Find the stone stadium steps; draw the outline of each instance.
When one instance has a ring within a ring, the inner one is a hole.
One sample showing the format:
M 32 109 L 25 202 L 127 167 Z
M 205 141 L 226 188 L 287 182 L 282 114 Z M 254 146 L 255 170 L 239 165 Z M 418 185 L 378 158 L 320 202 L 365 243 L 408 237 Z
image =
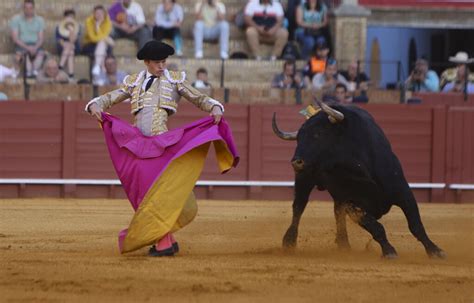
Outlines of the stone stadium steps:
M 226 60 L 224 63 L 224 83 L 226 87 L 253 87 L 268 88 L 274 75 L 282 71 L 283 61 L 266 61 L 244 60 Z M 168 60 L 168 65 L 175 64 L 179 70 L 184 70 L 187 74 L 188 80 L 193 81 L 195 78 L 195 73 L 198 68 L 205 67 L 208 71 L 210 83 L 215 87 L 220 87 L 222 63 L 221 59 L 194 59 L 173 57 Z M 118 67 L 128 73 L 133 73 L 141 71 L 144 65 L 134 57 L 126 56 L 117 56 Z M 89 58 L 85 56 L 75 56 L 75 79 L 89 79 Z M 12 66 L 13 62 L 13 56 L 9 54 L 0 55 L 0 64 L 8 66 Z M 298 68 L 302 68 L 306 62 L 298 60 L 297 64 Z
M 227 102 L 234 104 L 296 104 L 295 90 L 290 90 L 272 89 L 267 87 L 247 86 L 239 86 L 237 87 L 229 87 Z M 93 96 L 93 89 L 92 85 L 63 84 L 36 84 L 30 86 L 30 100 L 90 100 Z M 398 104 L 400 99 L 400 92 L 396 90 L 380 90 L 374 89 L 368 91 L 369 103 L 386 104 Z M 4 92 L 11 100 L 24 100 L 24 86 L 20 83 L 0 83 L 0 91 Z M 202 91 L 219 101 L 225 102 L 225 90 L 216 86 L 211 89 Z M 303 104 L 310 104 L 313 98 L 311 90 L 303 90 L 301 93 L 301 99 Z M 116 88 L 115 86 L 98 87 L 98 94 L 103 94 Z
M 132 56 L 137 53 L 137 47 L 135 43 L 131 40 L 123 39 L 118 39 L 114 48 L 114 54 L 118 56 Z M 219 43 L 215 42 L 206 42 L 203 44 L 204 58 L 212 58 L 216 59 L 220 57 L 220 48 Z M 242 52 L 250 54 L 250 51 L 247 42 L 244 40 L 229 40 L 229 55 L 235 52 Z M 190 58 L 194 58 L 194 40 L 187 39 L 183 39 L 183 57 Z M 260 54 L 265 57 L 269 57 L 271 53 L 273 46 L 265 44 L 261 44 L 260 49 Z M 173 46 L 173 41 L 167 40 L 163 41 Z

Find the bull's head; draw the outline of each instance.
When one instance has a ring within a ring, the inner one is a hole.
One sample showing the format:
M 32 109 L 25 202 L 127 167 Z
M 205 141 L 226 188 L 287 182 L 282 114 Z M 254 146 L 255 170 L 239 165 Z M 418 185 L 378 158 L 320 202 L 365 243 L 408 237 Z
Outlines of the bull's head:
M 317 100 L 316 101 L 321 110 L 325 112 L 328 116 L 328 120 L 333 124 L 338 123 L 344 120 L 344 114 Z M 272 127 L 275 134 L 280 138 L 284 140 L 296 140 L 297 138 L 298 131 L 294 132 L 289 132 L 281 131 L 278 127 L 276 120 L 276 114 L 274 113 L 272 121 Z M 305 164 L 302 156 L 298 156 L 298 146 L 294 157 L 292 160 L 292 164 L 296 172 L 302 171 Z

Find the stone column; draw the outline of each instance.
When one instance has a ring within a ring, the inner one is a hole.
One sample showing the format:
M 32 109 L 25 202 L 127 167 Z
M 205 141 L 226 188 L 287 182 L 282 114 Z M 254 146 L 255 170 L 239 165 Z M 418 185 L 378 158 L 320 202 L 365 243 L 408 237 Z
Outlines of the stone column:
M 367 19 L 371 12 L 366 8 L 358 4 L 358 0 L 343 0 L 340 6 L 333 11 L 331 15 L 331 24 L 334 48 L 333 55 L 340 63 L 339 68 L 345 69 L 349 62 L 353 60 L 365 60 L 367 28 Z

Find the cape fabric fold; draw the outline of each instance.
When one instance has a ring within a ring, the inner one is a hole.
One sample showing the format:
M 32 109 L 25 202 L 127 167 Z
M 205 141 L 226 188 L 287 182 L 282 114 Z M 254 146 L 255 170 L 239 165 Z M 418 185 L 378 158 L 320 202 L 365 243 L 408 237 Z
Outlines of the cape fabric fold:
M 109 152 L 115 169 L 135 213 L 128 229 L 121 231 L 119 235 L 119 248 L 122 253 L 129 252 L 154 243 L 169 232 L 174 232 L 191 222 L 197 213 L 197 204 L 192 190 L 202 171 L 209 147 L 212 141 L 216 151 L 216 157 L 220 171 L 223 173 L 236 166 L 239 159 L 230 128 L 224 119 L 216 126 L 213 122 L 213 118 L 209 117 L 201 119 L 183 127 L 155 136 L 145 136 L 136 128 L 114 116 L 104 113 L 102 127 Z

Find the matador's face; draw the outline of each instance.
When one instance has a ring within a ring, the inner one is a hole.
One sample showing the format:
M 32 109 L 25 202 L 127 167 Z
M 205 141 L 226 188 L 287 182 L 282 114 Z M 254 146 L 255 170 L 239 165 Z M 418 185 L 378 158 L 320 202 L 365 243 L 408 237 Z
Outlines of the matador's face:
M 163 75 L 164 71 L 166 68 L 166 59 L 162 59 L 164 60 L 144 60 L 145 65 L 146 65 L 149 72 L 154 75 L 158 77 L 160 77 Z

